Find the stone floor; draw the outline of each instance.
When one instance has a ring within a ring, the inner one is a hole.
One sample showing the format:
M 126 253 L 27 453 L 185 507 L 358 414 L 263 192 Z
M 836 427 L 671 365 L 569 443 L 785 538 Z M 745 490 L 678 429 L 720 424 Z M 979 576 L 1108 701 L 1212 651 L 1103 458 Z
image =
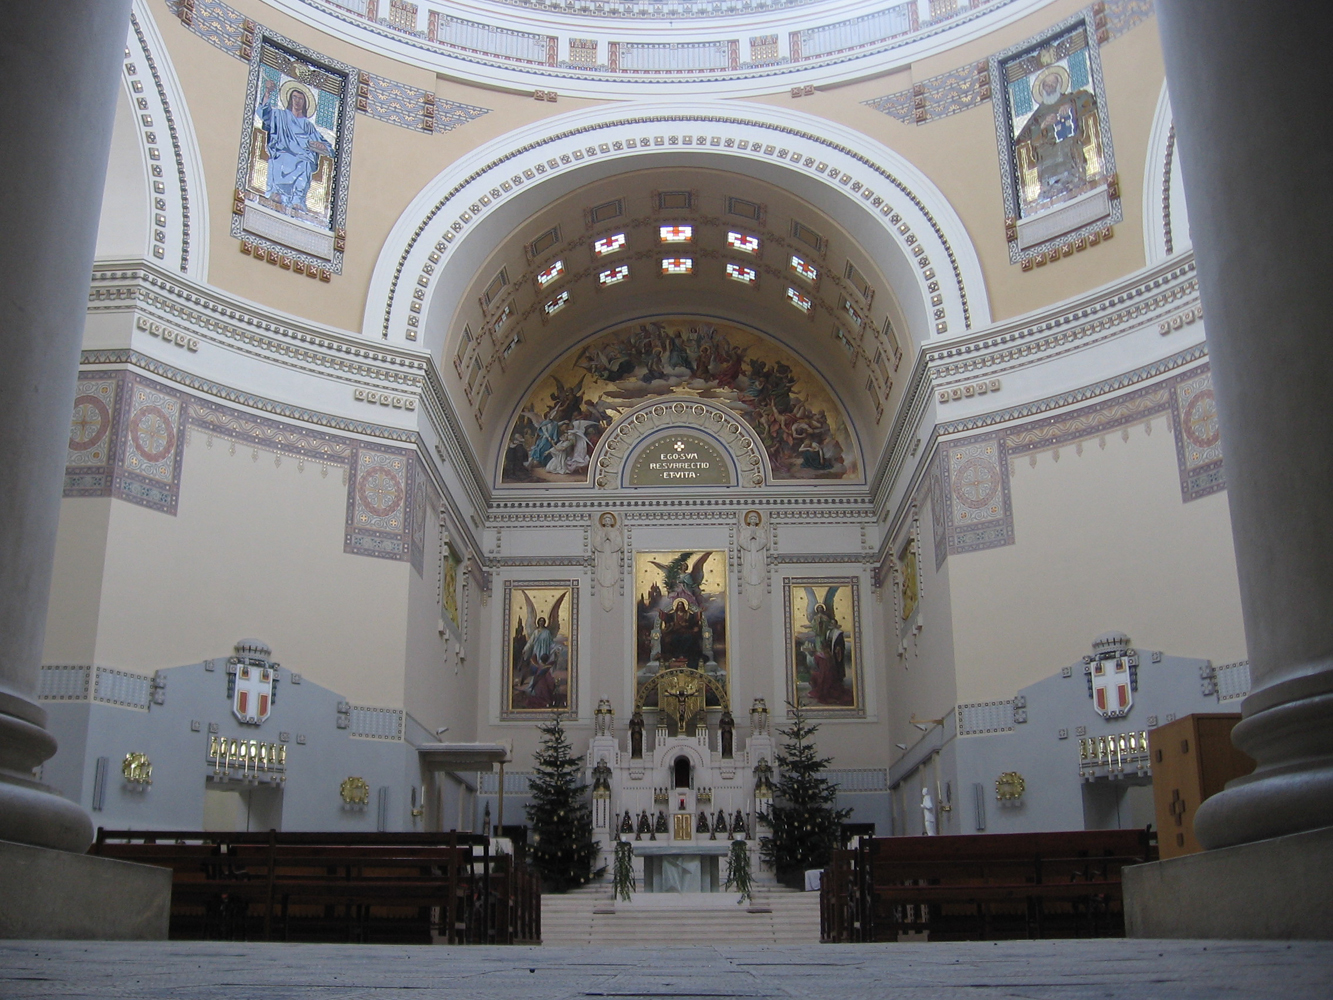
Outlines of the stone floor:
M 906 1000 L 1021 998 L 1025 1000 L 1191 1000 L 1280 998 L 1286 1000 L 1329 1000 L 1333 995 L 1333 944 L 1314 942 L 1263 942 L 1101 940 L 864 946 L 637 948 L 471 948 L 211 943 L 0 942 L 0 998 L 187 998 L 191 1000 L 397 1000 L 483 1000 L 583 998 L 808 998 L 812 1000 Z

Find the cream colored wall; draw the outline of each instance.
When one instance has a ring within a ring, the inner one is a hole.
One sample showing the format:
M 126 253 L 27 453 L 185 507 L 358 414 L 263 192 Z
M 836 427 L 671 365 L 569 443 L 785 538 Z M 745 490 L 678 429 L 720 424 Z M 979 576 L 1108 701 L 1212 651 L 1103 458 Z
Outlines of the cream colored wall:
M 758 98 L 758 102 L 815 114 L 857 129 L 900 153 L 930 177 L 961 217 L 982 261 L 993 320 L 999 321 L 1084 293 L 1144 266 L 1141 212 L 1144 157 L 1164 73 L 1155 17 L 1101 46 L 1106 95 L 1125 216 L 1112 240 L 1045 267 L 1025 272 L 1009 261 L 993 106 L 987 101 L 960 113 L 920 125 L 903 123 L 862 103 L 909 88 L 931 77 L 987 58 L 994 53 L 1047 30 L 1051 25 L 1083 10 L 1086 5 L 1067 0 L 1061 0 L 974 41 L 925 59 L 903 70 L 820 90 L 810 97 L 791 98 L 789 92 Z
M 600 102 L 563 98 L 556 104 L 533 101 L 529 95 L 475 87 L 365 51 L 293 19 L 258 0 L 235 0 L 234 6 L 249 17 L 320 52 L 366 70 L 437 93 L 439 97 L 490 109 L 489 114 L 450 132 L 431 136 L 356 115 L 344 272 L 325 285 L 242 256 L 229 229 L 247 71 L 246 64 L 208 44 L 158 8 L 154 9 L 189 103 L 205 165 L 212 217 L 211 282 L 262 303 L 343 328 L 358 329 L 365 306 L 369 279 L 388 232 L 411 198 L 446 165 L 485 143 L 529 123 Z M 1071 0 L 1059 1 L 977 40 L 923 60 L 904 70 L 821 90 L 813 96 L 793 100 L 785 90 L 754 100 L 818 115 L 858 129 L 909 158 L 937 184 L 961 216 L 981 256 L 995 320 L 1017 315 L 1096 287 L 1144 265 L 1139 206 L 1142 194 L 1142 163 L 1163 74 L 1155 18 L 1101 47 L 1123 202 L 1130 207 L 1113 240 L 1050 266 L 1023 273 L 1008 260 L 992 107 L 989 102 L 923 126 L 903 124 L 860 103 L 909 87 L 912 83 L 984 58 L 1084 8 Z
M 897 602 L 887 595 L 883 605 L 883 627 L 890 640 L 885 664 L 886 686 L 888 690 L 890 742 L 912 746 L 922 735 L 908 721 L 914 713 L 919 718 L 940 718 L 958 702 L 958 683 L 953 669 L 955 656 L 954 601 L 951 586 L 952 558 L 937 571 L 932 534 L 930 501 L 928 495 L 920 502 L 919 515 L 921 537 L 919 549 L 920 587 L 920 632 L 906 638 L 902 655 L 897 655 L 898 644 L 891 639 L 899 633 Z M 885 763 L 898 757 L 900 752 L 895 749 L 887 752 Z M 901 551 L 905 535 L 900 531 L 895 551 Z
M 1081 456 L 1072 445 L 1060 448 L 1058 463 L 1049 451 L 1039 454 L 1034 469 L 1025 455 L 1014 460 L 1011 484 L 1016 545 L 948 557 L 959 702 L 1010 698 L 1021 687 L 1051 675 L 1089 651 L 1093 636 L 1114 628 L 1128 633 L 1138 647 L 1226 663 L 1247 657 L 1225 492 L 1182 504 L 1170 420 L 1160 414 L 1151 420 L 1151 435 L 1141 423 L 1130 429 L 1128 443 L 1113 431 L 1102 448 L 1096 438 L 1084 443 Z
M 370 276 L 392 225 L 416 193 L 446 165 L 480 145 L 532 121 L 597 103 L 565 99 L 556 104 L 534 101 L 530 96 L 472 87 L 366 51 L 318 31 L 257 0 L 233 0 L 231 5 L 251 19 L 323 54 L 363 70 L 435 93 L 441 98 L 490 109 L 490 113 L 451 132 L 422 134 L 359 114 L 355 117 L 347 222 L 347 246 L 343 273 L 324 284 L 239 254 L 240 241 L 229 234 L 248 70 L 247 64 L 209 44 L 171 17 L 162 4 L 152 7 L 187 98 L 205 167 L 211 220 L 210 283 L 268 306 L 345 329 L 360 330 Z
M 269 643 L 281 665 L 362 704 L 400 708 L 404 703 L 404 662 L 409 564 L 344 554 L 343 545 L 347 489 L 336 466 L 325 479 L 312 461 L 300 472 L 295 458 L 285 456 L 277 467 L 272 454 L 237 445 L 232 455 L 231 442 L 195 431 L 186 445 L 179 508 L 175 517 L 118 500 L 65 498 L 44 662 L 89 662 L 143 673 L 229 654 L 238 638 L 255 636 Z M 98 580 L 98 512 L 109 508 L 107 542 Z M 88 607 L 100 582 L 100 602 L 92 635 Z
M 92 665 L 95 661 L 98 625 L 103 589 L 107 537 L 111 516 L 111 508 L 116 502 L 108 498 L 64 499 L 61 504 L 43 658 L 43 664 Z
M 472 740 L 476 736 L 477 716 L 473 709 L 482 661 L 480 657 L 480 599 L 472 586 L 460 598 L 460 615 L 467 621 L 469 637 L 466 657 L 459 663 L 438 627 L 443 615 L 440 594 L 442 559 L 437 517 L 434 511 L 427 511 L 425 549 L 422 576 L 409 566 L 406 607 L 404 708 L 431 731 L 449 725 L 447 740 Z

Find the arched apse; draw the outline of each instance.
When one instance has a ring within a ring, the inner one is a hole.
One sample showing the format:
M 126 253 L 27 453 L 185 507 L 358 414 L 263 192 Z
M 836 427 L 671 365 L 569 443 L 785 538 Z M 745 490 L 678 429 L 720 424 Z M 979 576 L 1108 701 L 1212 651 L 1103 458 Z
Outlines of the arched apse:
M 928 178 L 898 154 L 862 134 L 800 112 L 728 101 L 689 103 L 638 103 L 578 111 L 514 131 L 466 155 L 435 178 L 404 211 L 388 237 L 372 278 L 362 333 L 396 343 L 418 343 L 440 359 L 448 355 L 452 316 L 493 246 L 545 205 L 594 180 L 631 170 L 662 166 L 715 168 L 768 180 L 821 207 L 880 265 L 900 301 L 909 338 L 918 342 L 988 324 L 990 316 L 981 265 L 958 215 Z

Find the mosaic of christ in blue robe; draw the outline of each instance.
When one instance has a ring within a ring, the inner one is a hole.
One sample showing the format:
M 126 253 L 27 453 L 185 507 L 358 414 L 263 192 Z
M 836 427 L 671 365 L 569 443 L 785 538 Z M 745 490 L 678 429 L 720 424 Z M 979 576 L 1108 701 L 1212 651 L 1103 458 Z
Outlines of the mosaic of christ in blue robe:
M 270 82 L 265 102 L 256 109 L 267 136 L 267 147 L 269 155 L 266 197 L 283 205 L 309 211 L 306 199 L 320 154 L 331 155 L 331 149 L 308 116 L 307 99 L 303 91 L 294 88 L 288 96 L 286 109 L 268 104 L 274 86 Z

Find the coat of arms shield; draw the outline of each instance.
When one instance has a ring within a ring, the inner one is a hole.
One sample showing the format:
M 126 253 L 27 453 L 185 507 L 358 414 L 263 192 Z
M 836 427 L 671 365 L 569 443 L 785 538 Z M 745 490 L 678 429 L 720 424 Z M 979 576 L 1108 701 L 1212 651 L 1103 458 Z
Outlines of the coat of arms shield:
M 1102 659 L 1095 659 L 1089 665 L 1089 677 L 1095 709 L 1104 719 L 1121 718 L 1128 714 L 1132 706 L 1134 686 L 1131 673 L 1131 657 L 1123 655 Z
M 237 719 L 243 724 L 260 725 L 269 717 L 273 701 L 274 667 L 268 662 L 242 659 L 235 668 L 232 710 Z

